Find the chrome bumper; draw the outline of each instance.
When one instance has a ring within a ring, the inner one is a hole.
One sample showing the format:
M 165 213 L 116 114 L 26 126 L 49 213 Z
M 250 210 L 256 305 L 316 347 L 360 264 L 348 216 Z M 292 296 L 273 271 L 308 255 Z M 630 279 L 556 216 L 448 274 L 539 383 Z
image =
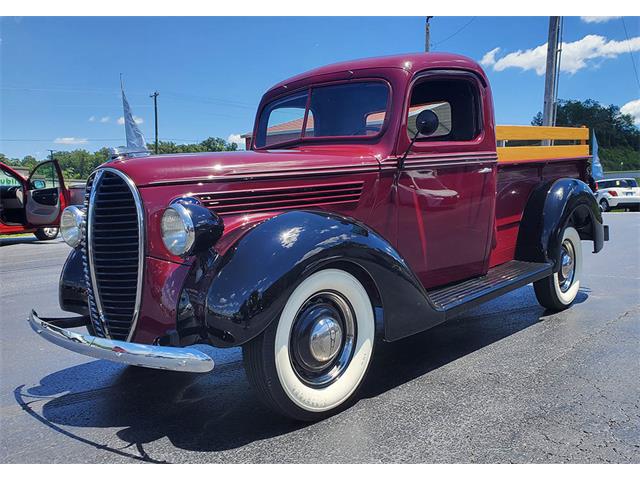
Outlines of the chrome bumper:
M 132 343 L 102 338 L 75 332 L 55 325 L 55 320 L 45 320 L 38 317 L 36 312 L 32 310 L 29 316 L 28 321 L 33 330 L 47 340 L 66 349 L 91 357 L 143 367 L 185 372 L 203 373 L 213 370 L 214 362 L 212 358 L 196 349 L 188 347 L 169 347 Z

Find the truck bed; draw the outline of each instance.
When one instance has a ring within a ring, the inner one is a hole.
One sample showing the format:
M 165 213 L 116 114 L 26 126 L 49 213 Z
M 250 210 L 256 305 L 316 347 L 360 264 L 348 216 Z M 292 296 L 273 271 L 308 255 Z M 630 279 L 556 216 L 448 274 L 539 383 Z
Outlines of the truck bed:
M 514 259 L 515 249 L 520 223 L 525 206 L 533 189 L 544 181 L 551 181 L 561 178 L 576 178 L 587 182 L 590 157 L 588 144 L 589 132 L 588 128 L 519 126 L 496 126 L 498 165 L 495 240 L 496 245 L 491 254 L 489 267 L 494 267 Z M 544 145 L 545 140 L 552 144 Z

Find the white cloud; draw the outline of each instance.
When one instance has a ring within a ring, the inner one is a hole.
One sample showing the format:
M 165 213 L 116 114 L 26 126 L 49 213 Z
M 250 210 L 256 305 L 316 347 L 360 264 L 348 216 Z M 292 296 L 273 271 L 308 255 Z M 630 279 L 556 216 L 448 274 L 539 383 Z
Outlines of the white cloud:
M 88 139 L 84 138 L 70 137 L 59 137 L 54 140 L 55 145 L 56 144 L 69 145 L 74 145 L 87 143 Z
M 96 117 L 92 115 L 92 116 L 89 117 L 88 121 L 90 122 L 94 122 L 96 121 Z
M 110 118 L 109 116 L 104 116 L 100 118 L 100 122 L 102 123 L 106 123 L 109 122 Z
M 634 119 L 635 124 L 640 125 L 640 99 L 636 99 L 629 102 L 624 105 L 620 108 L 621 113 L 631 115 Z
M 620 16 L 580 16 L 581 20 L 587 23 L 602 23 L 607 22 L 611 20 L 621 18 Z
M 480 61 L 480 64 L 486 67 L 490 66 L 495 65 L 496 61 L 495 57 L 496 57 L 497 53 L 502 49 L 498 47 L 491 50 L 484 55 Z
M 134 121 L 136 124 L 140 124 L 144 123 L 144 119 L 135 115 L 133 117 Z M 117 123 L 120 125 L 124 125 L 125 121 L 123 116 L 122 116 L 117 119 Z
M 236 146 L 237 144 L 239 150 L 244 150 L 245 148 L 246 143 L 244 138 L 241 138 L 241 134 L 232 134 L 228 136 L 227 141 L 229 143 L 236 143 Z
M 573 74 L 589 65 L 589 61 L 600 59 L 615 58 L 620 55 L 630 52 L 640 51 L 640 37 L 634 37 L 623 41 L 611 40 L 599 35 L 588 35 L 580 40 L 562 43 L 561 71 Z M 547 43 L 531 49 L 514 51 L 496 60 L 497 48 L 486 53 L 481 60 L 485 66 L 492 66 L 495 71 L 502 71 L 508 68 L 519 68 L 526 71 L 533 70 L 539 75 L 544 75 L 546 64 Z

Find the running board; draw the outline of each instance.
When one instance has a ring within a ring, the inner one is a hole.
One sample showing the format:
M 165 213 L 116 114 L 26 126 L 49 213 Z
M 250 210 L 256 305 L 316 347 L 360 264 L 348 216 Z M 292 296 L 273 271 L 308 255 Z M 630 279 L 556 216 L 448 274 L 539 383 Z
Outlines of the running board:
M 431 300 L 437 310 L 444 311 L 447 319 L 473 307 L 533 282 L 546 277 L 552 274 L 552 266 L 548 263 L 537 263 L 514 260 L 490 269 L 486 275 L 427 291 Z

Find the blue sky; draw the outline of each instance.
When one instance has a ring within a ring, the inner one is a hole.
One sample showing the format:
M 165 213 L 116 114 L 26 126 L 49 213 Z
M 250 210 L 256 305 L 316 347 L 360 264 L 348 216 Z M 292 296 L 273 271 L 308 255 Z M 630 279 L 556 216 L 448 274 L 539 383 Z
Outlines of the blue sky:
M 94 149 L 124 144 L 124 127 L 116 121 L 123 114 L 119 91 L 119 72 L 124 74 L 127 97 L 149 142 L 153 136 L 153 108 L 149 94 L 158 89 L 160 138 L 185 143 L 215 136 L 224 138 L 251 130 L 257 104 L 264 90 L 286 77 L 328 63 L 356 58 L 420 51 L 424 44 L 424 17 L 216 18 L 124 18 L 110 17 L 6 18 L 0 19 L 0 89 L 0 151 L 10 157 L 21 157 L 28 154 L 44 159 L 48 149 L 63 150 L 78 148 Z M 432 49 L 463 54 L 484 62 L 492 84 L 498 124 L 527 124 L 542 105 L 544 77 L 535 72 L 540 66 L 542 49 L 531 50 L 547 43 L 548 17 L 437 17 L 432 20 Z M 559 98 L 583 99 L 592 98 L 606 104 L 623 105 L 640 120 L 640 93 L 629 50 L 634 52 L 636 67 L 640 68 L 640 18 L 625 17 L 628 41 L 620 18 L 584 20 L 578 17 L 564 17 L 565 55 L 559 90 Z

